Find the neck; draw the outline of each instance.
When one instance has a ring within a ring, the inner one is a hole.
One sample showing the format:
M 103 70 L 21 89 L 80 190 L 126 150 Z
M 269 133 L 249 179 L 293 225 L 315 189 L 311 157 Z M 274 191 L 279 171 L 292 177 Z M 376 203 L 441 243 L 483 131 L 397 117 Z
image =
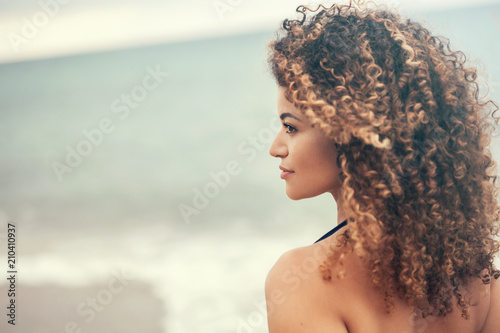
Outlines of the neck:
M 337 223 L 339 224 L 346 220 L 347 218 L 347 216 L 344 211 L 342 205 L 339 205 L 338 201 L 337 203 Z
M 337 211 L 337 224 L 339 224 L 346 220 L 347 218 L 347 216 L 344 210 L 344 207 L 343 202 L 344 204 L 343 196 L 339 193 L 332 193 L 333 196 L 335 201 L 336 201 Z

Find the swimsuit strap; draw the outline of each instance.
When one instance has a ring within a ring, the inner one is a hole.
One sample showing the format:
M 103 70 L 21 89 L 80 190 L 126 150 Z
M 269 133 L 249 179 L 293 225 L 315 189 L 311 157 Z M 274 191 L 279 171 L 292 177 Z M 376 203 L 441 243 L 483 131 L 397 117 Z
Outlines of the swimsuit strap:
M 343 227 L 347 225 L 347 220 L 346 220 L 341 223 L 328 232 L 315 242 L 316 243 L 326 238 L 327 238 L 332 235 L 336 232 Z

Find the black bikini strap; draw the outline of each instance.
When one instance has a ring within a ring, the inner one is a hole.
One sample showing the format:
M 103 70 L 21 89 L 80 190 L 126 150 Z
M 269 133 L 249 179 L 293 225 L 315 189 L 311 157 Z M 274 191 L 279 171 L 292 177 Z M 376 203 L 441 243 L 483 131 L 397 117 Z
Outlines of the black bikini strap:
M 347 220 L 346 220 L 341 223 L 328 232 L 315 242 L 316 243 L 326 238 L 327 238 L 332 235 L 347 224 Z

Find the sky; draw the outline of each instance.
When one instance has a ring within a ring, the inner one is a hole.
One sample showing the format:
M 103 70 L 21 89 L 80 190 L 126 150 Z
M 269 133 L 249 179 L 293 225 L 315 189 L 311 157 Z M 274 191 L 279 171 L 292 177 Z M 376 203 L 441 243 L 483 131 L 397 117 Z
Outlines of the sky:
M 301 4 L 317 5 L 319 1 L 275 0 L 187 0 L 182 2 L 169 0 L 26 0 L 7 0 L 0 3 L 0 63 L 4 63 L 125 48 L 138 46 L 245 33 L 276 29 L 284 18 L 298 18 L 294 8 Z M 383 3 L 396 8 L 405 14 L 451 9 L 470 6 L 470 0 L 381 0 L 376 3 Z M 500 0 L 475 0 L 475 6 L 500 2 Z M 333 1 L 322 1 L 326 6 L 331 5 Z

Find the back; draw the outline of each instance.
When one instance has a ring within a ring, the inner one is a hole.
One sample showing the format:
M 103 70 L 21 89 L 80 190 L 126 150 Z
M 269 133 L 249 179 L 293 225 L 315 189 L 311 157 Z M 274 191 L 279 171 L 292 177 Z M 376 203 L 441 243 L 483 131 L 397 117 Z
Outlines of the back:
M 484 328 L 479 332 L 484 333 L 495 333 L 500 332 L 500 286 L 498 280 L 493 280 L 490 286 L 490 304 L 489 309 L 485 323 Z
M 491 284 L 485 285 L 478 279 L 467 290 L 471 300 L 470 317 L 467 321 L 461 317 L 461 313 L 457 308 L 450 314 L 445 317 L 417 318 L 403 300 L 396 298 L 394 312 L 387 315 L 383 294 L 369 285 L 369 273 L 355 255 L 347 255 L 344 261 L 345 279 L 338 279 L 333 271 L 331 282 L 324 280 L 318 268 L 326 257 L 326 250 L 337 237 L 331 237 L 316 244 L 287 252 L 278 261 L 269 274 L 266 283 L 266 297 L 268 304 L 268 317 L 270 333 L 325 333 L 330 332 L 343 333 L 500 333 L 500 291 L 499 282 L 494 280 Z M 272 299 L 279 290 L 281 303 Z

